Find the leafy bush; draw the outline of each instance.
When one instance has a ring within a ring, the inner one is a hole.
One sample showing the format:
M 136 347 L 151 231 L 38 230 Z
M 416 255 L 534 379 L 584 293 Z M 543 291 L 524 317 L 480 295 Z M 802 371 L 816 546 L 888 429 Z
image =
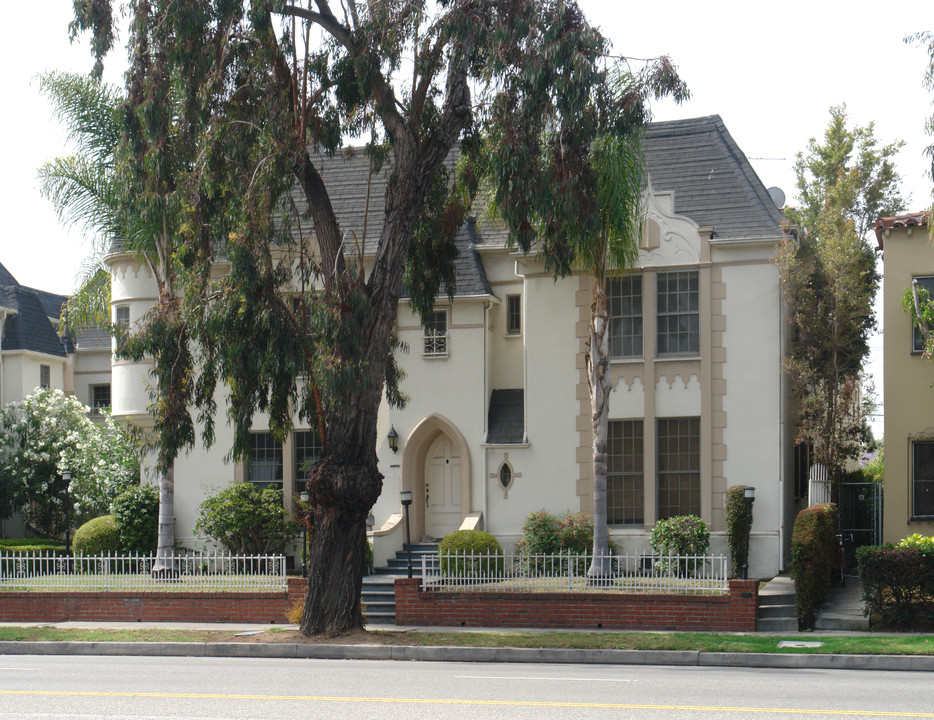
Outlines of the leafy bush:
M 123 492 L 113 501 L 111 509 L 120 533 L 120 541 L 122 550 L 127 553 L 145 555 L 153 554 L 157 548 L 159 501 L 159 491 L 154 485 L 137 485 L 129 488 Z
M 934 563 L 934 536 L 929 537 L 923 536 L 919 533 L 915 533 L 905 538 L 898 543 L 897 548 L 913 548 L 919 550 L 924 557 Z
M 709 549 L 710 532 L 702 519 L 693 515 L 671 517 L 657 522 L 650 533 L 650 544 L 655 552 L 661 555 L 697 556 L 706 556 Z M 695 559 L 691 560 L 684 559 L 678 562 L 679 574 L 690 574 L 696 571 L 704 561 Z M 669 572 L 675 569 L 665 560 L 661 560 L 659 568 L 664 572 Z
M 213 539 L 235 554 L 260 555 L 283 551 L 285 546 L 297 533 L 297 525 L 290 521 L 283 505 L 282 491 L 274 488 L 260 489 L 252 483 L 236 483 L 226 488 L 216 495 L 205 500 L 200 507 L 200 514 L 194 529 L 200 536 Z
M 493 535 L 479 530 L 458 530 L 444 537 L 440 543 L 438 549 L 442 575 L 462 577 L 497 577 L 503 574 L 504 566 L 503 551 L 500 544 Z
M 835 580 L 837 564 L 837 548 L 836 531 L 838 524 L 838 511 L 833 503 L 813 505 L 799 512 L 793 528 L 790 571 L 795 583 L 797 618 L 802 629 L 809 629 L 813 627 L 815 614 Z
M 733 578 L 739 576 L 745 559 L 747 532 L 746 504 L 744 500 L 745 485 L 737 485 L 729 488 L 726 495 L 726 504 L 724 514 L 726 539 L 728 546 L 730 562 L 730 573 Z
M 0 540 L 0 553 L 7 555 L 25 555 L 29 554 L 48 555 L 66 555 L 69 549 L 59 540 L 55 539 L 33 538 L 25 539 L 6 539 Z
M 901 541 L 897 547 L 860 547 L 856 552 L 861 581 L 863 585 L 866 610 L 874 624 L 898 626 L 908 626 L 918 623 L 929 625 L 934 621 L 934 554 L 926 554 L 925 549 L 931 549 L 931 539 L 916 534 Z
M 107 554 L 120 554 L 120 532 L 113 515 L 106 515 L 91 520 L 82 525 L 75 533 L 72 544 L 72 550 L 75 555 L 96 556 Z
M 567 512 L 560 515 L 555 515 L 542 510 L 528 514 L 523 527 L 522 536 L 517 545 L 517 550 L 520 554 L 543 555 L 571 554 L 578 555 L 591 553 L 593 545 L 593 515 L 583 512 L 573 513 Z M 611 542 L 611 552 L 616 550 Z

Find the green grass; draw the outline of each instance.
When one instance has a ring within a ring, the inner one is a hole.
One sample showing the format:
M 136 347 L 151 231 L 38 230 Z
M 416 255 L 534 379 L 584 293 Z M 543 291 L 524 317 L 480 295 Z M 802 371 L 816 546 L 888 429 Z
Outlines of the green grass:
M 599 633 L 563 632 L 559 631 L 540 633 L 519 632 L 445 633 L 411 631 L 356 633 L 351 641 L 387 645 L 547 648 L 612 649 L 801 654 L 855 654 L 934 655 L 934 635 L 836 636 L 807 636 L 808 640 L 820 641 L 824 644 L 818 648 L 778 648 L 781 640 L 802 640 L 802 635 L 773 636 L 732 634 L 603 632 Z M 203 631 L 156 629 L 134 629 L 118 630 L 57 628 L 50 626 L 20 627 L 0 627 L 0 641 L 173 642 L 301 642 L 305 640 L 297 632 L 282 628 L 274 628 L 260 635 L 239 637 L 229 631 Z M 348 641 L 339 637 L 326 641 L 339 644 Z

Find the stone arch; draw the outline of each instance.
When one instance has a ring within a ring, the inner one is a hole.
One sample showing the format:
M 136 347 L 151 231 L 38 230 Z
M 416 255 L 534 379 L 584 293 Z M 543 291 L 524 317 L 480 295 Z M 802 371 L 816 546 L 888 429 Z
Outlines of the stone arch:
M 401 489 L 412 491 L 413 502 L 410 520 L 412 524 L 411 532 L 413 539 L 423 537 L 426 529 L 426 467 L 428 451 L 440 435 L 445 435 L 460 455 L 461 520 L 472 511 L 472 478 L 469 448 L 464 436 L 450 420 L 434 412 L 422 420 L 412 431 L 406 440 L 401 461 Z

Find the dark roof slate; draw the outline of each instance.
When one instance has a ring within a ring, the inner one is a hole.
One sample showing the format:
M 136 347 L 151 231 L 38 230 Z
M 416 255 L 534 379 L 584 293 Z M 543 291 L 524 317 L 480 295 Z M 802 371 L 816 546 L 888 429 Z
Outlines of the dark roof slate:
M 19 286 L 19 283 L 5 267 L 1 262 L 0 264 L 0 286 Z
M 778 236 L 782 234 L 783 215 L 771 199 L 765 187 L 729 133 L 718 114 L 692 119 L 652 123 L 647 127 L 644 146 L 650 180 L 654 189 L 674 192 L 675 212 L 690 218 L 700 226 L 712 226 L 716 238 L 730 239 Z
M 24 288 L 36 294 L 47 316 L 55 320 L 60 320 L 62 306 L 67 302 L 68 296 L 53 293 L 33 288 L 29 288 L 24 286 Z
M 62 357 L 66 355 L 64 346 L 55 331 L 37 294 L 33 291 L 21 286 L 13 287 L 9 286 L 5 288 L 7 298 L 13 301 L 15 313 L 7 317 L 4 325 L 2 350 L 27 350 Z
M 488 444 L 517 444 L 524 442 L 524 422 L 523 415 L 524 393 L 523 389 L 494 389 L 491 394 L 488 415 Z

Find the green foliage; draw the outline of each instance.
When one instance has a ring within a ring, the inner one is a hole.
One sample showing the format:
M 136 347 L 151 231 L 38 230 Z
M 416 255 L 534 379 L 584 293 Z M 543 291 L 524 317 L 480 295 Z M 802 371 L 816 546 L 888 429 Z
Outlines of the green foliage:
M 502 575 L 504 567 L 503 551 L 501 545 L 493 535 L 479 530 L 459 530 L 445 536 L 439 544 L 438 550 L 442 575 L 471 578 L 478 577 L 494 577 Z
M 671 517 L 657 522 L 650 533 L 650 544 L 657 553 L 669 555 L 706 555 L 709 549 L 710 534 L 705 522 L 699 517 L 692 515 Z
M 236 483 L 226 488 L 216 495 L 205 500 L 200 507 L 200 514 L 195 525 L 195 532 L 204 537 L 213 539 L 234 554 L 247 555 L 261 555 L 283 551 L 286 543 L 293 539 L 297 531 L 296 525 L 289 520 L 282 501 L 282 491 L 274 488 L 260 489 L 252 483 Z
M 795 169 L 799 207 L 786 209 L 787 219 L 801 231 L 800 245 L 788 240 L 781 245 L 776 263 L 780 273 L 784 296 L 790 307 L 795 331 L 785 368 L 800 406 L 796 440 L 812 444 L 817 461 L 825 465 L 835 485 L 847 459 L 858 456 L 865 441 L 864 410 L 859 403 L 862 365 L 869 352 L 869 338 L 876 325 L 873 305 L 879 282 L 874 252 L 865 238 L 879 216 L 893 214 L 903 207 L 899 177 L 892 160 L 902 143 L 879 146 L 872 126 L 848 128 L 845 107 L 833 107 L 823 144 L 811 138 L 806 153 L 798 153 Z
M 911 316 L 913 326 L 921 331 L 923 342 L 923 355 L 928 359 L 934 359 L 934 299 L 925 287 L 912 283 L 905 291 L 901 303 L 903 310 Z
M 159 503 L 159 493 L 156 487 L 147 484 L 130 487 L 115 498 L 112 504 L 112 513 L 119 529 L 121 549 L 130 554 L 148 555 L 155 552 L 157 543 Z
M 584 512 L 573 513 L 567 512 L 560 515 L 555 515 L 542 510 L 528 514 L 523 526 L 522 535 L 517 545 L 517 553 L 528 555 L 553 555 L 564 554 L 581 555 L 591 552 L 593 545 L 593 515 Z
M 726 538 L 729 551 L 731 576 L 736 577 L 740 575 L 745 556 L 747 537 L 747 527 L 746 504 L 744 500 L 744 485 L 737 485 L 729 488 L 726 495 L 726 504 L 724 512 L 724 518 Z
M 74 555 L 97 556 L 107 554 L 118 555 L 121 551 L 121 543 L 120 532 L 113 515 L 104 515 L 88 521 L 76 530 L 72 543 L 72 551 Z
M 650 544 L 655 552 L 661 555 L 684 556 L 694 556 L 694 558 L 671 561 L 664 559 L 658 560 L 658 568 L 664 572 L 677 572 L 681 575 L 689 575 L 699 570 L 705 561 L 697 558 L 708 555 L 710 534 L 705 522 L 699 517 L 692 515 L 672 517 L 658 521 L 650 532 Z
M 900 542 L 898 547 L 877 547 L 865 546 L 857 549 L 856 554 L 867 612 L 875 625 L 910 627 L 917 623 L 930 625 L 934 619 L 934 538 L 925 538 L 919 535 L 913 535 Z
M 796 604 L 796 613 L 801 629 L 809 629 L 813 627 L 815 615 L 835 580 L 837 567 L 837 543 L 838 511 L 833 503 L 812 506 L 799 512 L 793 528 L 792 539 L 790 573 L 795 582 Z
M 131 437 L 107 417 L 103 423 L 94 423 L 87 416 L 89 409 L 72 396 L 65 396 L 61 390 L 39 389 L 21 402 L 8 404 L 0 413 L 0 484 L 6 517 L 13 510 L 22 509 L 25 521 L 40 535 L 51 537 L 64 535 L 67 525 L 108 512 L 110 503 L 119 492 L 138 481 L 138 462 L 136 446 Z M 73 473 L 70 485 L 62 479 L 65 471 Z
M 930 92 L 934 92 L 934 32 L 928 31 L 924 31 L 910 35 L 905 38 L 905 42 L 926 45 L 926 50 L 928 57 L 928 64 L 925 70 L 923 81 L 924 88 Z M 934 182 L 934 143 L 925 148 L 925 154 L 931 159 L 930 176 Z M 925 131 L 930 135 L 934 135 L 934 114 L 925 119 Z
M 54 539 L 32 538 L 24 539 L 0 539 L 0 554 L 11 555 L 23 554 L 54 555 L 67 555 L 68 549 L 61 541 Z

